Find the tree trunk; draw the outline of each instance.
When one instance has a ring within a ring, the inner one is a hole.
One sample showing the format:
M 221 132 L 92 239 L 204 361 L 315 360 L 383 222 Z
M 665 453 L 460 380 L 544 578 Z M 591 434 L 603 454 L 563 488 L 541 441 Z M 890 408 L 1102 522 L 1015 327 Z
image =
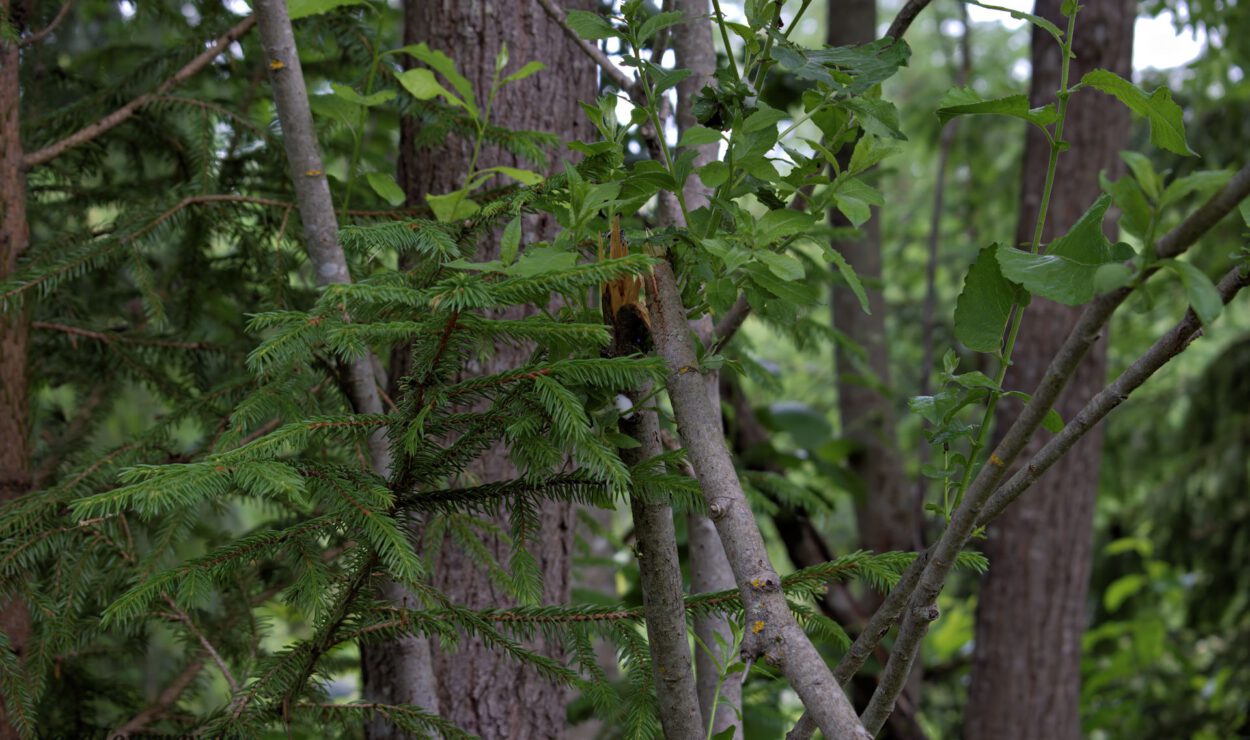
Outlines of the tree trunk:
M 0 314 L 0 504 L 24 494 L 30 486 L 29 420 L 27 402 L 27 350 L 29 327 L 25 310 L 10 307 Z M 20 132 L 20 54 L 17 44 L 0 35 L 0 284 L 14 272 L 19 257 L 27 247 L 29 235 L 26 213 L 26 188 Z M 0 607 L 0 629 L 8 638 L 14 651 L 20 658 L 30 635 L 30 620 L 23 603 L 15 601 Z M 20 30 L 19 8 L 11 6 L 8 0 L 0 0 L 0 17 L 10 20 L 15 31 Z M 16 732 L 4 719 L 4 711 L 0 705 L 0 739 L 17 738 Z
M 481 0 L 408 0 L 405 16 L 405 43 L 423 42 L 450 55 L 484 102 L 498 52 L 505 43 L 510 57 L 509 72 L 530 61 L 545 62 L 547 70 L 505 88 L 496 100 L 491 123 L 507 128 L 549 131 L 565 141 L 590 137 L 594 131 L 577 102 L 594 100 L 597 91 L 595 67 L 546 16 L 537 2 L 503 4 Z M 464 640 L 456 651 L 434 651 L 443 717 L 486 740 L 560 737 L 564 733 L 566 690 L 474 639 Z M 455 135 L 434 150 L 414 155 L 408 136 L 400 178 L 411 203 L 421 203 L 427 194 L 441 194 L 461 188 L 470 163 L 472 141 Z M 544 577 L 543 603 L 565 603 L 569 597 L 574 524 L 573 507 L 562 503 L 547 503 L 542 514 L 542 532 L 528 545 Z M 453 602 L 475 609 L 505 605 L 511 600 L 467 554 L 448 541 L 435 567 L 433 586 L 445 592 Z M 484 482 L 512 478 L 518 473 L 499 444 L 470 468 L 469 476 Z M 487 361 L 472 363 L 463 370 L 466 375 L 491 373 L 523 363 L 530 349 L 502 343 Z M 556 223 L 548 216 L 526 218 L 523 230 L 526 243 L 552 235 Z M 478 169 L 498 165 L 532 167 L 511 155 L 486 145 L 478 161 Z M 491 537 L 483 544 L 506 564 L 510 546 Z M 476 257 L 485 260 L 498 258 L 498 240 L 487 240 Z M 539 638 L 531 646 L 544 654 L 557 655 L 560 646 Z M 565 3 L 570 8 L 592 9 L 590 0 Z M 495 522 L 508 530 L 505 516 Z
M 986 550 L 992 566 L 983 583 L 978 605 L 974 659 L 964 736 L 973 740 L 999 738 L 1062 740 L 1082 737 L 1079 712 L 1080 650 L 1090 567 L 1092 518 L 1098 482 L 1102 432 L 1094 429 L 1068 454 L 1064 464 L 1051 470 L 990 529 Z M 1047 241 L 1065 232 L 1099 195 L 1098 173 L 1103 169 L 1113 176 L 1120 170 L 1118 152 L 1128 143 L 1129 113 L 1112 97 L 1082 93 L 1072 100 L 1065 131 L 1072 150 L 1061 154 L 1045 237 Z M 1107 68 L 1127 78 L 1130 72 L 1135 0 L 1103 0 L 1085 4 L 1076 22 L 1071 81 L 1093 68 Z M 1029 306 L 1007 380 L 1008 389 L 1033 389 L 1081 311 L 1038 298 Z M 1027 137 L 1017 242 L 1031 241 L 1050 147 L 1032 127 Z M 1035 106 L 1050 102 L 1059 86 L 1061 54 L 1050 35 L 1035 30 L 1033 36 L 1031 101 Z M 1105 382 L 1106 335 L 1091 350 L 1056 406 L 1069 419 Z M 1059 0 L 1039 0 L 1035 13 L 1063 25 Z M 1035 438 L 1019 459 L 1027 460 L 1045 440 Z M 998 422 L 1001 430 L 1011 421 L 1006 414 Z M 1019 407 L 1007 406 L 1008 415 Z

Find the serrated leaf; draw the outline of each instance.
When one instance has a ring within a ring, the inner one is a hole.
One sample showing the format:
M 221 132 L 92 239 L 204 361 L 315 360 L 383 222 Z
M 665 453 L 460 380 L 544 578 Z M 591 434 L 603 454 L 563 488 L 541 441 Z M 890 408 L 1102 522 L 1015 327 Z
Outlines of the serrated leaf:
M 1159 199 L 1161 188 L 1161 180 L 1149 159 L 1140 153 L 1131 151 L 1123 151 L 1120 156 L 1127 164 L 1135 179 L 1142 189 L 1143 193 L 1153 201 Z
M 1225 170 L 1198 171 L 1172 181 L 1164 190 L 1160 200 L 1160 206 L 1164 207 L 1180 201 L 1194 193 L 1205 196 L 1214 192 L 1225 185 L 1232 178 L 1232 172 Z
M 998 247 L 996 254 L 1001 271 L 1006 278 L 1023 286 L 1030 294 L 1047 298 L 1068 305 L 1081 305 L 1089 301 L 1095 293 L 1094 276 L 1101 265 L 1114 261 L 1117 255 L 1102 230 L 1102 220 L 1111 202 L 1110 195 L 1102 195 L 1064 236 L 1054 241 L 1045 254 L 1034 254 L 1016 249 Z
M 905 140 L 906 136 L 901 132 L 897 108 L 891 102 L 878 98 L 856 97 L 842 102 L 842 106 L 856 114 L 856 119 L 867 134 L 874 135 L 879 137 Z
M 1108 179 L 1104 173 L 1100 173 L 1100 185 L 1103 191 L 1111 195 L 1116 206 L 1121 212 L 1119 225 L 1122 230 L 1143 240 L 1148 233 L 1155 213 L 1134 177 L 1123 177 L 1113 182 Z
M 1018 118 L 1042 127 L 1058 121 L 1058 114 L 1054 106 L 1050 104 L 1036 109 L 1030 108 L 1027 95 L 1016 95 L 988 100 L 984 99 L 969 87 L 950 89 L 940 101 L 937 113 L 940 121 L 943 125 L 953 118 L 964 115 L 1000 115 Z
M 709 188 L 715 188 L 727 181 L 729 174 L 729 168 L 726 163 L 719 161 L 713 161 L 702 167 L 697 170 L 700 179 L 705 186 Z
M 886 158 L 899 152 L 902 147 L 892 140 L 883 140 L 875 136 L 863 136 L 856 144 L 846 171 L 851 175 L 858 174 L 878 164 Z
M 803 264 L 798 260 L 786 254 L 764 251 L 760 251 L 755 254 L 757 259 L 765 264 L 777 277 L 788 281 L 799 280 L 805 277 L 806 273 Z
M 1217 288 L 1205 272 L 1190 263 L 1172 259 L 1160 260 L 1157 264 L 1174 272 L 1181 278 L 1188 303 L 1204 325 L 1208 325 L 1218 317 L 1223 307 L 1223 300 Z
M 759 109 L 746 118 L 743 124 L 743 132 L 748 133 L 765 130 L 771 127 L 775 128 L 777 123 L 789 116 L 786 112 L 769 107 L 762 103 Z
M 954 317 L 955 337 L 966 346 L 975 351 L 986 353 L 998 353 L 1013 306 L 1028 302 L 1028 294 L 1024 289 L 1007 279 L 1002 273 L 995 255 L 998 245 L 992 245 L 981 250 L 965 278 L 963 289 L 958 299 Z
M 762 247 L 784 238 L 808 231 L 815 225 L 817 218 L 810 214 L 790 209 L 771 210 L 758 220 L 755 229 L 755 241 L 758 246 Z
M 680 82 L 694 74 L 690 69 L 674 69 L 672 70 L 664 70 L 657 72 L 653 75 L 654 87 L 653 93 L 657 95 L 675 86 Z
M 1197 156 L 1187 145 L 1181 107 L 1173 101 L 1170 90 L 1165 87 L 1159 87 L 1150 95 L 1113 72 L 1103 69 L 1096 69 L 1084 75 L 1080 83 L 1114 96 L 1136 114 L 1147 118 L 1150 126 L 1152 144 L 1183 156 Z
M 591 40 L 598 40 L 619 36 L 619 34 L 613 27 L 609 21 L 598 13 L 580 10 L 571 10 L 567 12 L 566 21 L 575 32 L 584 39 Z
M 841 253 L 827 246 L 824 251 L 825 257 L 834 264 L 842 278 L 858 300 L 864 313 L 871 315 L 870 304 L 863 285 L 854 269 Z
M 819 292 L 817 287 L 807 282 L 781 280 L 765 267 L 752 265 L 746 269 L 751 281 L 771 294 L 791 304 L 798 305 L 811 305 L 819 300 Z
M 406 196 L 402 189 L 390 174 L 372 172 L 366 174 L 366 179 L 371 188 L 381 197 L 393 206 L 402 205 Z

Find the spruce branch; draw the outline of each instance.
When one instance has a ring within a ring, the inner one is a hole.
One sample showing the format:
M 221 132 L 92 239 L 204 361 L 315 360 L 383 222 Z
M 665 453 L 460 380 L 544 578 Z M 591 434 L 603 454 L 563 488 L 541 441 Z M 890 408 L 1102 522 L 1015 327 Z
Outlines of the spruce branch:
M 70 9 L 72 8 L 74 0 L 65 0 L 52 20 L 43 28 L 37 31 L 32 32 L 20 39 L 19 47 L 25 47 L 35 45 L 41 42 L 54 31 L 63 21 L 67 16 Z
M 231 44 L 248 32 L 256 22 L 256 15 L 244 19 L 216 39 L 208 48 L 185 65 L 151 92 L 140 95 L 103 118 L 52 144 L 25 155 L 23 159 L 23 168 L 30 169 L 45 164 L 72 148 L 87 143 L 131 118 L 137 111 L 197 74 L 207 66 Z

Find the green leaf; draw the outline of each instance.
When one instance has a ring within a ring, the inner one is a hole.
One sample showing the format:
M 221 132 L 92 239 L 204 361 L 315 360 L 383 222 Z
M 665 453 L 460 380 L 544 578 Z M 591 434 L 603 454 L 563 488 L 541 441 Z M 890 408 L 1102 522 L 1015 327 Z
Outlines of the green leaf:
M 778 278 L 767 268 L 752 265 L 747 270 L 752 282 L 786 302 L 795 305 L 810 305 L 816 303 L 819 299 L 819 291 L 816 286 L 804 281 L 785 281 Z
M 1136 114 L 1147 118 L 1150 126 L 1152 144 L 1183 156 L 1197 156 L 1186 143 L 1182 109 L 1173 101 L 1170 90 L 1165 87 L 1159 87 L 1150 95 L 1118 75 L 1105 69 L 1097 69 L 1083 75 L 1081 85 L 1092 87 L 1115 97 Z
M 748 133 L 765 130 L 771 127 L 775 128 L 777 123 L 789 116 L 786 112 L 768 106 L 761 102 L 759 109 L 746 118 L 743 124 L 743 132 Z
M 1120 257 L 1102 231 L 1102 220 L 1111 202 L 1110 195 L 1102 195 L 1065 235 L 1052 243 L 1046 254 L 1036 254 L 1016 249 L 998 247 L 996 254 L 1003 276 L 1021 285 L 1033 295 L 1040 296 L 1068 305 L 1083 305 L 1095 295 L 1094 278 L 1099 267 Z
M 546 68 L 544 63 L 537 61 L 531 61 L 522 66 L 520 69 L 504 78 L 501 84 L 506 84 L 524 79 Z
M 1228 170 L 1215 170 L 1213 171 L 1198 171 L 1172 181 L 1164 190 L 1160 200 L 1160 206 L 1164 207 L 1180 201 L 1194 193 L 1206 196 L 1225 186 L 1233 174 Z
M 306 17 L 323 14 L 341 7 L 365 4 L 365 0 L 287 0 L 289 19 L 293 21 Z
M 858 300 L 865 314 L 871 315 L 870 304 L 863 285 L 854 269 L 840 252 L 826 246 L 824 250 L 824 256 L 835 265 L 841 276 Z
M 1109 180 L 1104 173 L 1100 173 L 1100 185 L 1103 191 L 1111 195 L 1115 204 L 1121 212 L 1119 225 L 1122 230 L 1144 240 L 1147 235 L 1154 216 L 1154 210 L 1134 178 L 1124 177 L 1113 182 Z
M 507 274 L 519 277 L 532 277 L 536 275 L 567 270 L 576 265 L 578 255 L 574 252 L 560 250 L 553 247 L 529 248 L 516 263 L 508 267 L 503 271 Z
M 662 70 L 653 74 L 654 87 L 653 94 L 657 95 L 675 86 L 680 82 L 693 74 L 692 70 L 684 69 L 674 69 L 672 70 Z
M 426 199 L 437 220 L 446 223 L 468 218 L 479 210 L 478 204 L 469 198 L 463 189 L 442 195 L 427 195 Z
M 1142 574 L 1128 574 L 1110 583 L 1104 595 L 1104 605 L 1108 612 L 1115 612 L 1129 598 L 1143 589 L 1147 583 L 1146 577 Z
M 799 280 L 805 277 L 806 273 L 803 264 L 798 260 L 786 254 L 764 251 L 760 251 L 755 254 L 757 259 L 765 264 L 777 277 L 788 281 Z
M 763 247 L 790 236 L 808 231 L 816 224 L 817 219 L 814 215 L 790 209 L 771 210 L 758 220 L 755 227 L 755 242 L 757 246 Z
M 705 297 L 710 307 L 718 314 L 722 314 L 729 310 L 737 299 L 738 291 L 733 281 L 725 276 L 709 282 L 705 285 L 704 291 Z
M 677 11 L 670 11 L 655 14 L 646 20 L 642 25 L 638 33 L 638 40 L 640 44 L 644 43 L 660 30 L 683 22 L 684 18 L 684 13 Z
M 878 98 L 856 97 L 841 102 L 843 107 L 854 112 L 858 122 L 866 133 L 878 137 L 905 140 L 906 136 L 900 131 L 899 115 L 896 107 L 891 102 Z
M 1135 270 L 1127 264 L 1116 262 L 1112 262 L 1100 266 L 1094 274 L 1094 289 L 1096 294 L 1103 294 L 1124 286 L 1130 283 L 1136 274 Z
M 479 171 L 481 175 L 492 173 L 502 174 L 526 185 L 533 186 L 540 183 L 545 179 L 539 174 L 528 170 L 506 166 L 496 166 Z
M 899 152 L 902 147 L 893 140 L 884 140 L 874 136 L 862 136 L 856 144 L 846 171 L 850 175 L 858 174 L 878 164 L 886 158 Z
M 937 113 L 940 121 L 943 125 L 953 118 L 964 115 L 1000 115 L 1018 118 L 1042 127 L 1058 121 L 1057 111 L 1051 104 L 1035 109 L 1029 107 L 1028 98 L 1024 95 L 1015 95 L 997 99 L 985 100 L 969 87 L 950 89 L 940 101 Z
M 970 3 L 984 8 L 1008 13 L 1011 17 L 1020 20 L 1024 20 L 1044 30 L 1052 35 L 1056 41 L 1062 44 L 1064 33 L 1058 26 L 1043 17 L 1005 7 L 983 3 L 976 0 L 968 0 Z
M 1135 179 L 1142 189 L 1143 193 L 1153 201 L 1157 201 L 1160 197 L 1161 185 L 1161 179 L 1154 168 L 1148 157 L 1137 152 L 1129 151 L 1123 151 L 1120 156 L 1127 163 Z
M 450 104 L 469 110 L 467 104 L 440 84 L 431 70 L 423 68 L 414 68 L 395 75 L 402 86 L 415 98 L 422 100 L 430 100 L 436 97 L 442 97 Z
M 966 346 L 975 351 L 986 353 L 998 353 L 1013 306 L 1028 304 L 1028 294 L 1018 285 L 1004 278 L 995 255 L 999 247 L 995 244 L 981 250 L 966 276 L 963 289 L 958 299 L 954 317 L 954 329 L 956 338 Z
M 853 177 L 842 177 L 835 184 L 835 188 L 831 196 L 835 205 L 856 228 L 871 219 L 871 205 L 879 206 L 884 204 L 884 198 L 880 192 L 860 179 Z
M 698 147 L 713 143 L 719 144 L 722 140 L 721 132 L 701 126 L 694 126 L 687 129 L 682 135 L 678 143 L 678 147 Z
M 518 214 L 505 227 L 501 236 L 500 247 L 500 260 L 506 266 L 511 264 L 515 259 L 520 243 L 522 235 L 522 227 L 521 218 Z
M 1055 409 L 1050 408 L 1044 416 L 1042 422 L 1043 428 L 1052 433 L 1059 433 L 1065 427 L 1065 423 L 1061 416 Z M 1033 400 L 1030 394 L 1020 391 L 1009 391 L 1003 395 L 1006 397 L 1017 399 L 1026 404 Z
M 1208 325 L 1218 317 L 1223 307 L 1223 300 L 1218 290 L 1206 273 L 1190 263 L 1172 259 L 1160 260 L 1157 264 L 1173 271 L 1181 278 L 1188 303 L 1204 325 Z
M 567 13 L 566 20 L 569 26 L 581 37 L 588 40 L 598 40 L 613 37 L 618 37 L 619 33 L 615 30 L 608 20 L 598 13 L 580 10 L 572 10 Z
M 425 42 L 403 47 L 396 51 L 407 53 L 425 64 L 443 76 L 452 86 L 464 101 L 462 106 L 472 114 L 474 118 L 478 117 L 478 109 L 472 85 L 458 70 L 453 59 L 443 52 L 430 48 Z
M 406 196 L 391 174 L 370 172 L 366 174 L 366 179 L 371 188 L 381 197 L 393 206 L 402 205 Z
M 697 170 L 700 179 L 706 187 L 715 189 L 728 180 L 729 172 L 729 168 L 726 163 L 718 160 L 707 164 Z
M 352 88 L 338 83 L 331 83 L 331 88 L 336 96 L 354 104 L 365 107 L 372 107 L 389 101 L 395 98 L 396 94 L 394 90 L 383 90 L 367 96 L 362 95 Z
M 980 371 L 971 371 L 969 372 L 952 376 L 952 380 L 962 387 L 971 389 L 980 388 L 996 391 L 1001 390 L 999 384 L 994 380 Z

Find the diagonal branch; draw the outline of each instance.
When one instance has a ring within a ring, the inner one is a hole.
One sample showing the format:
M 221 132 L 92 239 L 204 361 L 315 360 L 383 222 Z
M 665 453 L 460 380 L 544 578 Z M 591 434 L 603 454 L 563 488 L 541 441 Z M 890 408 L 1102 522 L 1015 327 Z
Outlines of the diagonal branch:
M 909 0 L 896 16 L 886 32 L 886 37 L 897 41 L 901 39 L 917 16 L 930 4 L 932 0 Z
M 201 71 L 228 46 L 249 31 L 256 22 L 254 15 L 244 19 L 215 40 L 206 50 L 194 58 L 154 90 L 137 97 L 110 114 L 57 142 L 26 155 L 23 159 L 24 169 L 30 169 L 48 162 L 72 148 L 90 141 L 126 121 L 142 108 Z
M 631 97 L 636 93 L 636 81 L 614 64 L 598 46 L 584 39 L 569 25 L 566 12 L 551 0 L 538 0 L 539 4 L 550 19 L 559 26 L 570 39 L 599 66 L 604 73 L 612 80 L 615 85 Z
M 41 42 L 57 28 L 67 15 L 73 4 L 74 0 L 65 0 L 57 13 L 47 26 L 21 39 L 19 43 L 19 47 L 25 47 L 37 44 Z

